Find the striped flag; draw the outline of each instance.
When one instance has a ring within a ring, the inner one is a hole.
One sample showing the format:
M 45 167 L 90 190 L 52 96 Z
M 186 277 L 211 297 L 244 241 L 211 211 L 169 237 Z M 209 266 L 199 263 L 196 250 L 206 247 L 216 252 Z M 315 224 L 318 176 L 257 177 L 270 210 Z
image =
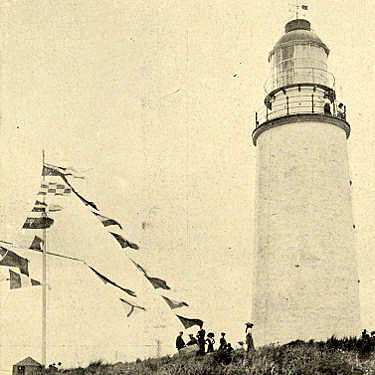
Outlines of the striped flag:
M 34 206 L 32 210 L 32 212 L 46 212 L 47 206 L 48 205 L 44 202 L 42 202 L 38 200 L 36 200 Z

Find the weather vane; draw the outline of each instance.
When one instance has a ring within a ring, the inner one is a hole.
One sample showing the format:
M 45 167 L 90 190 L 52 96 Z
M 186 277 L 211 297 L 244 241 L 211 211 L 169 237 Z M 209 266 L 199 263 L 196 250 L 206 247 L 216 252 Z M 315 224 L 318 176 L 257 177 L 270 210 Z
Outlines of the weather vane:
M 300 0 L 296 0 L 294 4 L 290 4 L 289 2 L 289 13 L 291 13 L 295 14 L 295 18 L 298 19 L 301 14 L 302 17 L 306 17 L 306 11 L 310 9 L 309 8 L 308 5 L 304 4 L 300 4 Z

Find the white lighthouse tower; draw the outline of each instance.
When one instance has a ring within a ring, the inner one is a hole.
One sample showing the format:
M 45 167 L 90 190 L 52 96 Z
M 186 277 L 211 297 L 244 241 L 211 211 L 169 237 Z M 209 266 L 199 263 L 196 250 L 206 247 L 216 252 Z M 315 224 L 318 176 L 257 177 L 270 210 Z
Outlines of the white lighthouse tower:
M 351 129 L 346 119 L 346 108 L 335 98 L 334 79 L 327 69 L 328 48 L 312 30 L 306 19 L 295 19 L 286 24 L 285 33 L 270 52 L 268 59 L 272 68 L 271 77 L 265 85 L 267 93 L 264 102 L 264 108 L 256 117 L 256 126 L 252 136 L 257 153 L 256 198 L 256 266 L 253 293 L 252 318 L 255 324 L 254 336 L 257 344 L 283 343 L 298 339 L 325 339 L 333 335 L 340 337 L 358 334 L 360 326 L 359 290 L 354 241 L 350 180 L 348 165 L 347 142 Z

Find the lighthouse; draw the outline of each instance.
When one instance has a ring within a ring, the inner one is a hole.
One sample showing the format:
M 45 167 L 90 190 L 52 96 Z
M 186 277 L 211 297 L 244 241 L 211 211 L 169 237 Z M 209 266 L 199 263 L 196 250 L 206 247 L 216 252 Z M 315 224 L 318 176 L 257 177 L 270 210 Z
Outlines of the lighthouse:
M 265 84 L 266 93 L 262 110 L 256 113 L 256 122 L 251 139 L 256 149 L 255 253 L 256 259 L 253 290 L 252 317 L 255 324 L 254 335 L 257 344 L 284 343 L 298 339 L 305 340 L 323 340 L 333 335 L 338 337 L 358 335 L 360 326 L 359 290 L 352 214 L 351 187 L 348 162 L 347 143 L 350 133 L 350 126 L 347 120 L 346 106 L 336 97 L 334 76 L 328 70 L 327 63 L 330 50 L 311 28 L 310 22 L 304 19 L 294 19 L 286 24 L 284 34 L 275 45 L 267 57 L 272 70 Z

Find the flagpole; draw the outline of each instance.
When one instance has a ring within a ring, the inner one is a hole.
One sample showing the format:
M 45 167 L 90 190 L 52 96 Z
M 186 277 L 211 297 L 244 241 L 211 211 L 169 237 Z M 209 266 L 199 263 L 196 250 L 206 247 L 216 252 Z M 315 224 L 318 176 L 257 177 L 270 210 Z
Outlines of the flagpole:
M 43 246 L 42 244 L 43 251 L 42 274 L 42 355 L 43 375 L 46 373 L 46 331 L 47 299 L 47 272 L 46 268 L 47 250 L 46 242 L 47 238 L 46 233 L 46 229 L 44 226 L 43 230 Z M 43 148 L 42 155 L 42 162 L 43 160 L 42 172 L 45 164 L 45 152 Z M 45 182 L 45 177 L 43 171 L 42 173 L 43 185 Z M 42 217 L 46 219 L 46 211 L 42 212 Z M 43 196 L 43 203 L 45 203 L 45 196 Z

